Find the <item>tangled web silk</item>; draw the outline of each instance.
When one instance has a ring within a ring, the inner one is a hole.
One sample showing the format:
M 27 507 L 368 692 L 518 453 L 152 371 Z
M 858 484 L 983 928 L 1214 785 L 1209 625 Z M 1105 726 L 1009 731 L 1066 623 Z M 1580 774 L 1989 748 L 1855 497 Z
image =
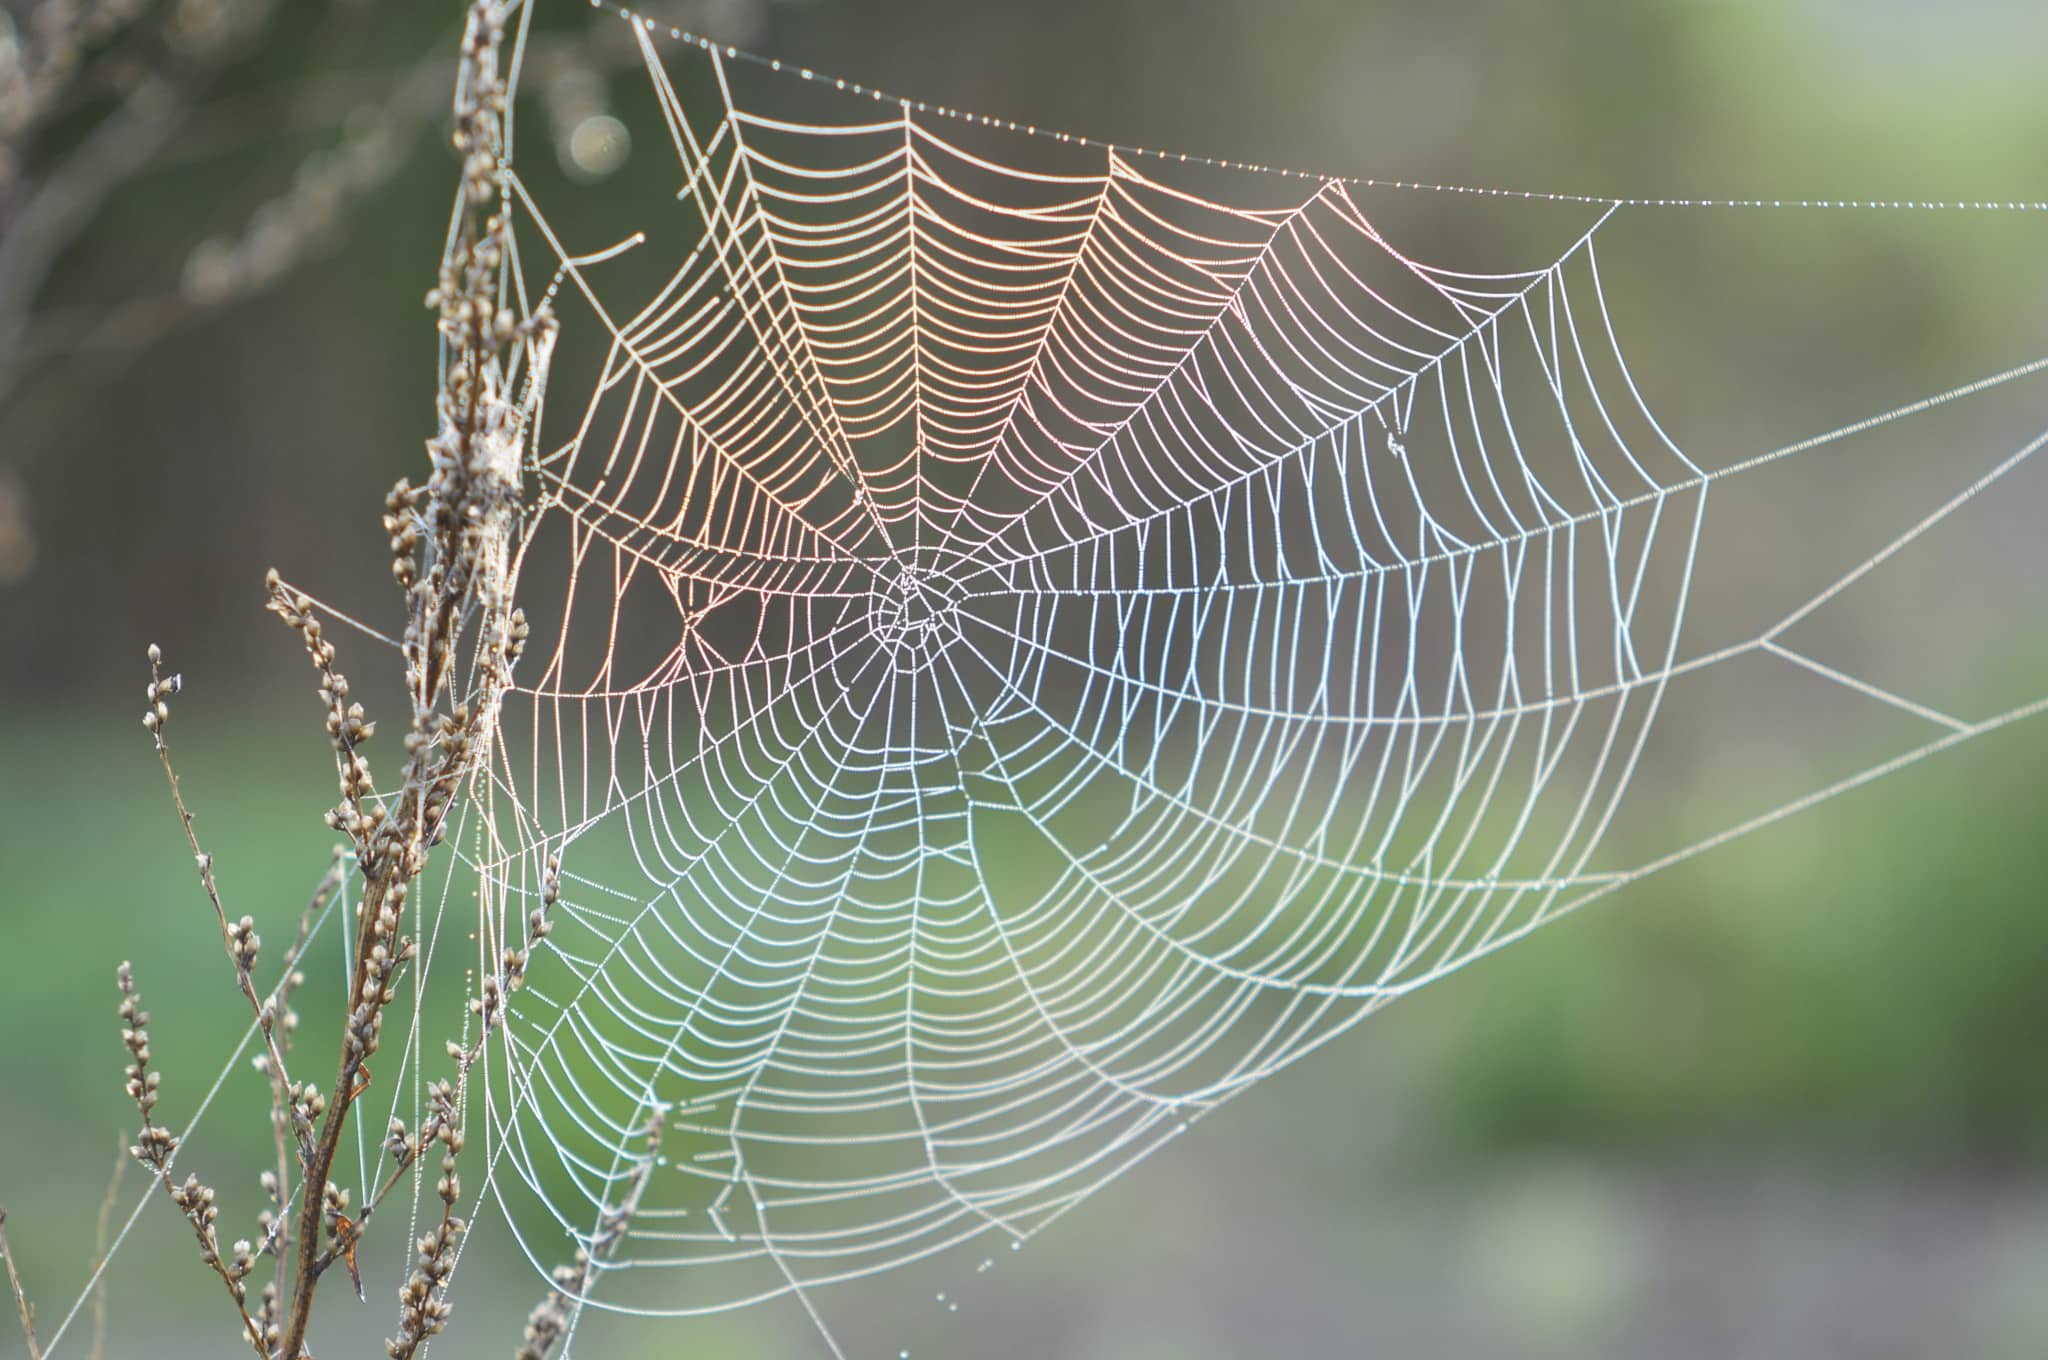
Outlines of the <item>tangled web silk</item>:
M 1393 243 L 1350 182 L 1195 170 L 1066 138 L 1018 135 L 859 90 L 802 122 L 749 102 L 736 56 L 629 19 L 661 123 L 637 131 L 666 167 L 661 220 L 624 242 L 581 241 L 518 183 L 525 276 L 564 316 L 563 347 L 527 474 L 540 505 L 520 585 L 536 638 L 504 707 L 482 868 L 488 917 L 515 932 L 559 860 L 560 903 L 488 1074 L 495 1185 L 523 1247 L 543 1267 L 598 1232 L 647 1157 L 659 1159 L 592 1301 L 644 1312 L 704 1312 L 879 1271 L 976 1237 L 1017 1244 L 1212 1109 L 1400 996 L 1657 866 L 1602 867 L 1597 857 L 1674 676 L 1766 656 L 1925 723 L 1915 756 L 2040 710 L 1961 720 L 1799 654 L 1777 629 L 1704 654 L 1685 647 L 1687 594 L 1718 481 L 1663 432 L 1623 358 L 1601 274 L 1602 229 L 1625 205 L 1585 200 L 1544 259 L 1491 274 L 1441 268 Z

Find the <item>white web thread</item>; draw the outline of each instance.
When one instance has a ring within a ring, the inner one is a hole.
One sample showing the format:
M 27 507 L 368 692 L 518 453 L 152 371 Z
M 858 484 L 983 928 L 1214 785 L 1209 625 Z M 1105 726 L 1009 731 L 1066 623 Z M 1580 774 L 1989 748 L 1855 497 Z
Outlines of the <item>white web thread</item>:
M 1786 648 L 1783 631 L 2035 452 L 2037 440 L 1764 635 L 1701 657 L 1677 650 L 1709 486 L 1716 480 L 2041 371 L 2047 358 L 1721 470 L 1703 471 L 1663 434 L 1626 369 L 1601 290 L 1595 237 L 1620 208 L 1851 204 L 1595 198 L 1317 177 L 1291 207 L 1231 207 L 1139 171 L 1135 158 L 1264 169 L 1091 142 L 794 73 L 883 105 L 872 120 L 832 124 L 772 118 L 736 102 L 728 61 L 769 62 L 697 38 L 719 106 L 693 107 L 653 46 L 657 25 L 621 10 L 638 34 L 702 243 L 638 306 L 608 306 L 598 268 L 645 239 L 584 255 L 567 248 L 523 184 L 515 196 L 611 350 L 578 426 L 539 459 L 568 578 L 552 662 L 508 703 L 497 799 L 505 854 L 483 868 L 517 921 L 551 853 L 566 864 L 556 965 L 523 992 L 492 1091 L 495 1144 L 526 1188 L 494 1180 L 521 1245 L 542 1268 L 587 1234 L 635 1168 L 647 1109 L 675 1108 L 664 1165 L 592 1303 L 638 1314 L 706 1313 L 887 1269 L 991 1231 L 1020 1242 L 1200 1116 L 1385 1003 L 1623 884 L 2043 707 L 2039 701 L 1975 722 L 1937 711 Z M 1925 745 L 1632 870 L 1589 868 L 1673 676 L 1765 653 L 1943 729 Z M 1351 190 L 1418 187 L 1586 205 L 1586 230 L 1545 267 L 1483 276 L 1431 268 L 1384 241 Z M 948 138 L 930 117 L 1044 136 L 1101 153 L 1086 174 L 1025 169 Z
M 915 102 L 671 31 L 710 57 L 723 109 L 686 114 L 640 15 L 599 2 L 636 27 L 704 236 L 657 297 L 617 321 L 589 274 L 645 240 L 572 255 L 521 184 L 514 191 L 558 263 L 546 297 L 582 300 L 613 351 L 575 433 L 541 456 L 541 541 L 560 534 L 572 561 L 553 661 L 508 703 L 479 849 L 484 968 L 537 897 L 547 855 L 565 857 L 559 928 L 487 1073 L 491 1195 L 543 1273 L 586 1240 L 641 1160 L 646 1112 L 675 1111 L 656 1183 L 588 1303 L 643 1315 L 710 1313 L 871 1274 L 993 1231 L 1016 1246 L 1199 1117 L 1383 1004 L 1622 886 L 2048 707 L 2048 697 L 1974 720 L 1936 710 L 1784 646 L 1785 631 L 2039 451 L 2036 438 L 1758 637 L 1681 660 L 1679 626 L 1711 483 L 2042 372 L 2047 357 L 1710 472 L 1665 439 L 1627 373 L 1600 288 L 1594 236 L 1618 208 L 2044 209 L 2048 203 L 1615 198 L 1318 175 L 1132 147 Z M 1671 678 L 1762 653 L 1919 718 L 1939 736 L 1632 869 L 1588 869 Z M 1384 243 L 1348 190 L 1395 188 L 1587 206 L 1591 225 L 1547 267 L 1482 277 L 1429 268 Z M 866 125 L 794 124 L 735 106 L 723 62 L 753 63 L 886 106 Z M 1141 174 L 1137 159 L 1311 181 L 1291 208 L 1230 208 Z M 1054 175 L 995 162 L 939 135 L 932 118 L 1101 152 L 1096 172 Z M 619 674 L 618 628 L 647 620 L 650 581 L 680 642 L 635 673 Z M 418 1105 L 424 1021 L 416 1011 L 391 1100 Z M 1026 838 L 1051 867 L 1001 863 L 1001 831 Z M 448 885 L 422 913 L 417 935 L 434 939 L 451 896 Z M 718 614 L 757 614 L 741 638 L 717 636 Z M 1567 448 L 1565 479 L 1523 449 Z

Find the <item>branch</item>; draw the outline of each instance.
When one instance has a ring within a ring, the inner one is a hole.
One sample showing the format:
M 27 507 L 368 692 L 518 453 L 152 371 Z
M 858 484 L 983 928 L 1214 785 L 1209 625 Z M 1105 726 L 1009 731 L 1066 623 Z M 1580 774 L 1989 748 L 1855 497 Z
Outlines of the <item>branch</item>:
M 442 1080 L 430 1089 L 431 1114 L 416 1135 L 409 1135 L 402 1121 L 394 1117 L 384 1145 L 396 1162 L 393 1170 L 362 1208 L 360 1213 L 334 1234 L 335 1240 L 317 1259 L 317 1268 L 323 1272 L 338 1259 L 349 1255 L 381 1203 L 425 1155 L 426 1150 L 437 1142 L 448 1144 L 452 1150 L 459 1151 L 462 1140 L 455 1089 Z
M 6 1211 L 0 1207 L 0 1259 L 4 1259 L 11 1288 L 17 1304 L 20 1323 L 26 1338 L 31 1360 L 42 1360 L 43 1356 L 34 1327 L 32 1306 L 25 1293 L 17 1272 L 14 1256 L 5 1234 Z
M 658 1160 L 667 1108 L 656 1106 L 646 1127 L 646 1148 L 642 1158 L 629 1175 L 625 1194 L 616 1208 L 605 1210 L 589 1243 L 579 1248 L 572 1263 L 559 1266 L 551 1273 L 555 1288 L 531 1313 L 515 1360 L 544 1360 L 557 1342 L 568 1333 L 601 1268 L 624 1238 L 632 1220 L 637 1213 Z
M 101 1203 L 96 1221 L 93 1272 L 95 1279 L 93 1287 L 93 1340 L 88 1360 L 104 1360 L 107 1316 L 106 1303 L 106 1279 L 102 1268 L 107 1256 L 107 1240 L 110 1221 L 128 1160 L 122 1141 L 117 1139 L 117 1153 L 114 1169 Z
M 291 1161 L 288 1149 L 287 1128 L 298 1129 L 301 1110 L 287 1077 L 268 1070 L 267 1058 L 258 1060 L 271 1080 L 275 1170 L 265 1172 L 261 1181 L 271 1206 L 260 1214 L 258 1222 L 263 1235 L 257 1251 L 272 1257 L 276 1268 L 262 1295 L 258 1316 L 268 1330 L 279 1323 L 278 1311 L 283 1290 L 286 1252 L 290 1237 L 286 1207 L 291 1179 Z M 297 1024 L 297 1013 L 289 1007 L 292 995 L 305 979 L 298 967 L 315 919 L 346 881 L 348 848 L 336 845 L 328 867 L 302 911 L 293 943 L 285 956 L 280 977 L 271 994 L 282 1021 L 281 1049 L 288 1050 Z M 300 1147 L 302 1158 L 310 1142 L 301 1132 Z
M 182 691 L 182 675 L 163 676 L 161 648 L 151 643 L 147 652 L 151 670 L 150 705 L 142 721 L 152 737 L 204 890 L 215 911 L 225 949 L 235 969 L 238 988 L 250 1005 L 265 1044 L 274 1103 L 289 1109 L 304 1152 L 310 1145 L 311 1125 L 302 1108 L 302 1101 L 291 1098 L 292 1084 L 276 1031 L 277 1006 L 259 997 L 251 974 L 259 955 L 261 941 L 249 915 L 230 923 L 219 893 L 212 856 L 203 850 L 197 838 L 193 816 L 185 803 L 163 731 L 171 712 L 167 701 Z M 304 924 L 294 952 L 303 946 Z M 287 982 L 291 973 L 288 959 Z
M 180 1141 L 175 1133 L 152 1122 L 153 1110 L 159 1098 L 160 1073 L 149 1069 L 148 1013 L 141 1008 L 130 963 L 122 963 L 116 973 L 121 995 L 122 1040 L 130 1055 L 126 1087 L 142 1118 L 141 1133 L 129 1152 L 151 1173 L 194 1230 L 203 1262 L 221 1279 L 240 1316 L 245 1336 L 258 1356 L 269 1360 L 266 1332 L 246 1309 L 247 1280 L 257 1261 L 247 1241 L 236 1241 L 231 1262 L 222 1260 L 214 1225 L 219 1213 L 214 1205 L 215 1192 L 190 1175 L 181 1183 L 171 1181 L 170 1167 Z
M 140 76 L 116 76 L 117 104 L 59 158 L 56 167 L 41 183 L 8 185 L 0 174 L 0 215 L 0 398 L 9 394 L 22 373 L 24 348 L 20 343 L 34 300 L 60 256 L 111 193 L 142 171 L 185 124 L 194 96 L 286 7 L 259 0 L 199 7 L 177 5 L 177 14 L 140 15 L 132 4 L 44 3 L 37 26 L 49 47 L 25 89 L 1 91 L 15 119 L 0 131 L 0 165 L 17 165 L 31 158 L 38 135 L 68 112 L 67 103 L 88 66 L 143 72 Z M 108 62 L 90 60 L 88 49 L 143 16 L 154 20 L 137 34 L 168 50 L 153 59 L 141 53 L 108 52 Z

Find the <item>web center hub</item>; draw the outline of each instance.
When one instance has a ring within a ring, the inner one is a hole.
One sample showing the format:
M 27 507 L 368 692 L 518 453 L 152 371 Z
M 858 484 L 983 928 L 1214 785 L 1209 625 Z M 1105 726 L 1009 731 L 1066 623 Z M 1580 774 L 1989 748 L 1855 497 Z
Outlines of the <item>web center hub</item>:
M 929 664 L 957 633 L 960 588 L 942 572 L 905 566 L 884 575 L 871 594 L 871 627 L 874 636 L 898 670 L 918 670 Z

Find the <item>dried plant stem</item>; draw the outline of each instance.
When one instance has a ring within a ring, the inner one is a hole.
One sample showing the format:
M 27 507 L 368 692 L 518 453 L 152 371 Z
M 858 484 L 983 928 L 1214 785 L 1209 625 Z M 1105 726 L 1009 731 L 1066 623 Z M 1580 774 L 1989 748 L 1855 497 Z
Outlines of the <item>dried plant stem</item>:
M 245 1337 L 259 1357 L 269 1357 L 262 1328 L 247 1308 L 245 1291 L 229 1267 L 219 1259 L 217 1242 L 213 1234 L 213 1191 L 189 1176 L 183 1184 L 172 1182 L 167 1160 L 154 1168 L 157 1181 L 191 1224 L 201 1247 L 202 1256 L 223 1282 L 242 1322 Z
M 265 1295 L 264 1313 L 274 1312 L 278 1295 L 282 1293 L 289 1233 L 285 1197 L 293 1180 L 289 1131 L 296 1131 L 295 1104 L 289 1079 L 282 1071 L 270 1071 L 276 1180 L 264 1185 L 272 1201 L 272 1216 L 266 1221 L 262 1249 L 273 1256 L 276 1266 L 272 1285 Z M 336 845 L 328 867 L 302 911 L 292 946 L 286 953 L 279 982 L 273 992 L 276 1008 L 282 1012 L 285 1032 L 279 1046 L 287 1050 L 296 1017 L 289 1007 L 291 996 L 304 977 L 296 970 L 315 919 L 345 884 L 348 864 L 348 848 Z
M 235 968 L 238 988 L 250 1005 L 265 1045 L 274 1100 L 279 1107 L 291 1106 L 286 1093 L 290 1087 L 289 1073 L 277 1035 L 277 1006 L 258 995 L 252 975 L 260 944 L 252 919 L 245 916 L 235 923 L 229 920 L 219 892 L 212 856 L 203 850 L 196 834 L 193 816 L 185 802 L 163 731 L 169 717 L 168 700 L 182 690 L 182 675 L 163 676 L 161 650 L 152 644 L 148 652 L 151 669 L 150 708 L 145 715 L 145 725 L 150 731 L 203 888 L 215 912 L 224 948 Z M 311 1128 L 302 1118 L 298 1132 L 303 1143 Z
M 622 1240 L 641 1203 L 658 1159 L 667 1110 L 656 1106 L 645 1129 L 645 1153 L 628 1177 L 625 1192 L 616 1206 L 605 1211 L 592 1238 L 578 1250 L 574 1260 L 553 1270 L 554 1289 L 530 1313 L 521 1346 L 515 1353 L 515 1360 L 545 1360 L 555 1345 L 567 1334 L 603 1265 Z
M 234 1243 L 231 1261 L 223 1261 L 214 1225 L 218 1216 L 213 1189 L 189 1174 L 182 1183 L 171 1181 L 171 1163 L 181 1142 L 174 1132 L 153 1122 L 153 1114 L 160 1095 L 160 1073 L 149 1069 L 151 1053 L 147 1028 L 149 1013 L 142 1008 L 131 965 L 125 962 L 116 970 L 121 997 L 122 1040 L 131 1058 L 126 1074 L 126 1089 L 141 1115 L 141 1130 L 129 1153 L 145 1166 L 193 1229 L 203 1262 L 221 1280 L 240 1316 L 246 1338 L 259 1357 L 269 1358 L 265 1330 L 249 1313 L 246 1303 L 248 1278 L 257 1261 L 246 1240 Z
M 355 1103 L 368 1087 L 385 1014 L 418 948 L 403 928 L 407 902 L 462 790 L 489 757 L 499 701 L 526 640 L 528 627 L 513 603 L 513 544 L 517 534 L 527 415 L 541 388 L 555 324 L 545 310 L 523 319 L 508 309 L 506 90 L 499 66 L 509 0 L 469 0 L 454 102 L 456 147 L 464 161 L 454 220 L 429 306 L 437 310 L 442 359 L 437 434 L 427 443 L 432 473 L 422 487 L 401 479 L 386 500 L 384 523 L 408 617 L 400 645 L 410 709 L 397 791 L 380 793 L 363 750 L 376 732 L 341 671 L 314 601 L 270 573 L 268 607 L 298 633 L 317 674 L 341 796 L 326 821 L 347 838 L 303 911 L 278 984 L 265 995 L 253 978 L 260 946 L 252 918 L 230 919 L 163 734 L 182 677 L 163 675 L 161 650 L 151 646 L 148 727 L 224 946 L 265 1045 L 257 1064 L 270 1081 L 275 1164 L 261 1176 L 271 1207 L 260 1216 L 261 1244 L 238 1241 L 225 1262 L 214 1229 L 214 1191 L 190 1176 L 180 1185 L 169 1178 L 178 1136 L 152 1121 L 160 1077 L 150 1069 L 146 1022 L 128 965 L 119 970 L 130 1093 L 143 1119 L 133 1155 L 152 1171 L 195 1230 L 204 1260 L 226 1284 L 254 1349 L 267 1360 L 307 1360 L 306 1339 L 319 1283 L 330 1266 L 344 1263 L 361 1294 L 355 1247 L 384 1199 L 440 1144 L 440 1221 L 420 1240 L 388 1355 L 407 1360 L 446 1326 L 447 1288 L 467 1225 L 457 1214 L 463 1102 L 468 1072 L 504 1016 L 505 994 L 521 985 L 532 946 L 545 938 L 559 883 L 558 862 L 522 944 L 507 948 L 470 1003 L 481 1024 L 474 1047 L 449 1044 L 459 1080 L 434 1083 L 431 1112 L 415 1134 L 395 1118 L 385 1144 L 393 1169 L 351 1218 L 348 1191 L 334 1181 L 335 1162 Z M 350 858 L 361 878 L 339 1056 L 329 1094 L 292 1081 L 286 1059 L 295 1017 L 288 1007 L 312 923 L 347 881 Z M 593 1246 L 599 1260 L 623 1232 L 644 1187 L 643 1168 L 625 1205 L 608 1215 Z M 249 1279 L 265 1253 L 278 1263 L 253 1317 L 248 1307 Z M 513 394 L 527 358 L 524 395 Z M 285 1256 L 294 1261 L 286 1301 Z
M 503 211 L 505 99 L 499 63 L 506 8 L 502 0 L 471 0 L 464 34 L 454 103 L 456 148 L 465 157 L 455 221 L 430 305 L 439 309 L 444 358 L 438 433 L 428 444 L 433 473 L 422 488 L 401 479 L 387 498 L 384 525 L 390 537 L 393 575 L 407 599 L 407 624 L 401 645 L 411 706 L 402 785 L 393 803 L 377 795 L 361 746 L 375 730 L 353 703 L 310 599 L 270 576 L 271 607 L 301 636 L 320 679 L 342 792 L 328 823 L 353 838 L 363 886 L 340 1058 L 323 1120 L 305 1155 L 293 1291 L 277 1354 L 280 1360 L 300 1360 L 319 1281 L 336 1260 L 350 1261 L 364 1222 L 391 1185 L 379 1190 L 356 1220 L 329 1181 L 352 1104 L 368 1084 L 367 1059 L 376 1051 L 384 1012 L 416 945 L 400 929 L 407 897 L 440 839 L 457 794 L 488 753 L 498 700 L 526 637 L 526 625 L 513 606 L 507 548 L 519 510 L 523 413 L 511 395 L 507 351 L 552 331 L 545 315 L 524 322 L 499 305 L 509 244 Z M 419 1264 L 401 1293 L 399 1332 L 386 1346 L 393 1357 L 410 1356 L 446 1323 L 446 1283 L 466 1224 L 453 1213 L 460 1189 L 453 1163 L 462 1143 L 454 1088 L 441 1083 L 428 1127 L 398 1157 L 404 1175 L 434 1137 L 446 1144 L 439 1189 L 442 1222 L 419 1243 Z M 500 985 L 490 977 L 475 1004 L 486 1032 L 502 1021 Z M 465 647 L 464 629 L 474 619 L 477 634 Z M 321 1249 L 323 1225 L 333 1241 Z
M 38 1342 L 33 1320 L 33 1310 L 19 1278 L 13 1253 L 5 1234 L 6 1211 L 0 1208 L 0 1258 L 5 1261 L 9 1283 L 18 1308 L 19 1320 L 25 1336 L 31 1360 L 42 1360 L 43 1353 Z
M 288 1206 L 293 1180 L 292 1134 L 298 1133 L 300 1156 L 308 1144 L 301 1127 L 311 1127 L 303 1092 L 295 1090 L 287 1077 L 274 1070 L 266 1057 L 257 1063 L 270 1079 L 274 1168 L 260 1178 L 270 1206 L 257 1219 L 262 1232 L 257 1255 L 269 1255 L 273 1261 L 272 1277 L 261 1292 L 257 1316 L 267 1343 L 277 1335 L 290 1235 Z M 335 846 L 328 867 L 302 909 L 292 945 L 285 954 L 279 978 L 270 993 L 270 1006 L 281 1015 L 280 1051 L 288 1051 L 298 1018 L 290 1005 L 292 995 L 305 979 L 298 966 L 315 920 L 345 884 L 348 866 L 347 846 Z
M 97 1215 L 93 1267 L 93 1338 L 88 1360 L 103 1360 L 107 1327 L 106 1282 L 102 1266 L 106 1260 L 108 1235 L 111 1218 L 129 1159 L 124 1139 L 117 1139 L 115 1165 Z
M 318 1257 L 317 1266 L 322 1271 L 351 1252 L 381 1203 L 415 1169 L 429 1148 L 439 1141 L 458 1151 L 462 1140 L 458 1116 L 459 1090 L 444 1081 L 435 1083 L 430 1093 L 432 1110 L 416 1136 L 408 1134 L 401 1120 L 394 1119 L 384 1147 L 394 1158 L 394 1168 L 343 1230 L 336 1233 L 334 1242 Z
M 327 1189 L 349 1109 L 357 1093 L 356 1080 L 363 1057 L 344 1042 L 343 1054 L 318 1137 L 306 1162 L 297 1239 L 297 1263 L 284 1343 L 278 1354 L 296 1360 L 301 1355 L 315 1291 L 325 1264 L 321 1259 L 320 1241 L 323 1218 L 329 1211 Z M 384 884 L 373 881 L 366 886 L 361 909 L 366 923 L 383 911 Z M 357 1009 L 362 993 L 363 972 L 359 963 L 350 989 L 350 1013 Z M 358 930 L 358 959 L 362 958 L 363 930 Z
M 117 1139 L 115 1164 L 97 1214 L 93 1266 L 96 1281 L 93 1287 L 93 1338 L 88 1360 L 104 1360 L 106 1333 L 106 1303 L 105 1280 L 101 1267 L 106 1259 L 109 1225 L 129 1158 L 124 1139 Z M 5 1233 L 6 1211 L 0 1207 L 0 1259 L 4 1259 L 9 1282 L 17 1307 L 19 1321 L 27 1343 L 30 1360 L 42 1360 L 43 1354 L 33 1322 L 33 1310 L 19 1277 L 13 1254 Z

